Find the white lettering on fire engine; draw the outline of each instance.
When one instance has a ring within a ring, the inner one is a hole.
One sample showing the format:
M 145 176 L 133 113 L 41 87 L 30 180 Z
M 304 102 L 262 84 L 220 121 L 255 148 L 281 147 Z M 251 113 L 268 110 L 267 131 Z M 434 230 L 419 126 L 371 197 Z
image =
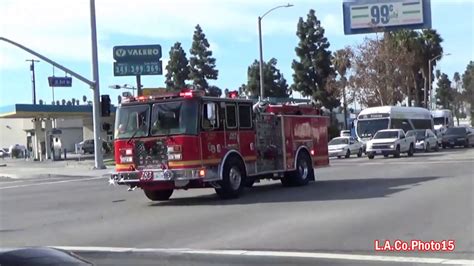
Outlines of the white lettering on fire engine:
M 229 139 L 234 140 L 238 139 L 237 138 L 237 132 L 232 132 L 230 133 L 229 134 Z
M 304 138 L 311 137 L 311 127 L 309 123 L 301 123 L 303 124 L 298 124 L 294 129 L 294 135 L 297 137 Z

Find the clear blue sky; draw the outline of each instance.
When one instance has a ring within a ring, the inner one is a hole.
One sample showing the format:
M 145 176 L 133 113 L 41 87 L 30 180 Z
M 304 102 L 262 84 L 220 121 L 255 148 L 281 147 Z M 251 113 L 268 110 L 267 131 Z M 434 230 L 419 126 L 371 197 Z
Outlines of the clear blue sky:
M 129 1 L 121 0 L 96 0 L 99 49 L 101 94 L 110 94 L 114 104 L 119 92 L 108 88 L 112 84 L 135 84 L 135 77 L 113 77 L 112 47 L 116 45 L 161 44 L 163 51 L 164 69 L 170 48 L 176 40 L 182 43 L 188 55 L 195 24 L 200 23 L 211 45 L 219 72 L 219 80 L 209 82 L 222 88 L 237 89 L 239 85 L 246 82 L 248 65 L 258 57 L 257 17 L 273 6 L 288 3 L 279 1 L 217 0 L 186 0 L 166 1 L 144 0 Z M 90 26 L 88 0 L 55 1 L 51 0 L 1 0 L 0 5 L 0 35 L 21 43 L 63 64 L 87 77 L 91 77 Z M 296 0 L 291 2 L 294 7 L 274 11 L 263 20 L 264 42 L 264 60 L 274 57 L 288 82 L 292 83 L 291 61 L 295 58 L 294 48 L 298 41 L 295 34 L 298 17 L 305 17 L 310 9 L 314 9 L 324 28 L 332 51 L 351 45 L 356 45 L 369 35 L 343 35 L 342 0 Z M 456 71 L 463 72 L 469 61 L 474 59 L 474 2 L 470 0 L 432 0 L 432 27 L 438 30 L 444 40 L 443 44 L 445 52 L 453 55 L 443 58 L 437 67 L 450 76 Z M 18 103 L 32 103 L 30 66 L 25 60 L 33 56 L 2 42 L 0 46 L 0 106 Z M 42 61 L 36 65 L 37 99 L 43 99 L 49 104 L 52 100 L 52 93 L 46 78 L 52 74 L 52 66 Z M 86 85 L 75 79 L 72 88 L 55 88 L 55 100 L 87 97 L 92 99 L 92 92 Z M 142 79 L 144 87 L 164 87 L 164 76 L 149 76 Z M 63 74 L 56 69 L 56 76 Z

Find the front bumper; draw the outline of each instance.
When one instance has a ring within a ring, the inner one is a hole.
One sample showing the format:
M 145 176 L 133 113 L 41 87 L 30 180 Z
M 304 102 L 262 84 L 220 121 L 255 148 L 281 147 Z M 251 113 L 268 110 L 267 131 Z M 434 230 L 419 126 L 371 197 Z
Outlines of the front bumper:
M 442 143 L 443 145 L 450 146 L 464 146 L 465 144 L 465 139 L 460 140 L 456 139 L 451 139 L 447 140 L 443 140 Z
M 115 172 L 111 174 L 110 179 L 110 183 L 121 185 L 125 185 L 136 186 L 143 182 L 152 182 L 171 181 L 175 181 L 175 183 L 182 183 L 182 181 L 200 180 L 208 182 L 220 180 L 217 171 L 217 167 L 215 170 L 207 168 L 208 169 L 164 169 L 166 170 L 158 169 L 146 169 L 133 171 Z
M 345 150 L 329 150 L 329 157 L 345 156 L 346 153 Z
M 424 143 L 416 143 L 415 145 L 415 149 L 418 150 L 425 150 L 426 147 Z
M 373 155 L 380 154 L 393 154 L 397 151 L 396 150 L 391 148 L 377 149 L 369 148 L 371 149 L 367 149 L 366 152 L 368 154 L 375 154 Z

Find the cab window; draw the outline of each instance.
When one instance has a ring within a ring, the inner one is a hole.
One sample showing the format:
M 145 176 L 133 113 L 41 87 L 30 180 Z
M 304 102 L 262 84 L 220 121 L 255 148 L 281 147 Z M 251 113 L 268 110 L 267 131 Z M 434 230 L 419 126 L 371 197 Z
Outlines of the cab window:
M 237 105 L 233 104 L 226 103 L 225 109 L 226 123 L 226 128 L 232 129 L 237 128 L 237 111 L 236 106 Z
M 239 127 L 242 129 L 248 129 L 252 128 L 252 121 L 251 106 L 248 104 L 239 104 Z
M 219 128 L 219 114 L 218 109 L 219 111 L 218 105 L 214 102 L 205 102 L 202 107 L 202 128 L 205 130 L 214 130 Z

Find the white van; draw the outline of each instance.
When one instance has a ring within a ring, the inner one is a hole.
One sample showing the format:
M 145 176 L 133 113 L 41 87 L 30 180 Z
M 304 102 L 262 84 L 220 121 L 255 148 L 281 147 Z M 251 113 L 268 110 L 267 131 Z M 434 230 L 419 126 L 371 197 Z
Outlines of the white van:
M 438 137 L 440 134 L 444 134 L 447 128 L 452 127 L 454 127 L 454 121 L 452 111 L 448 109 L 441 109 L 439 110 L 432 110 L 431 113 L 433 117 L 434 125 L 434 129 L 437 133 Z

